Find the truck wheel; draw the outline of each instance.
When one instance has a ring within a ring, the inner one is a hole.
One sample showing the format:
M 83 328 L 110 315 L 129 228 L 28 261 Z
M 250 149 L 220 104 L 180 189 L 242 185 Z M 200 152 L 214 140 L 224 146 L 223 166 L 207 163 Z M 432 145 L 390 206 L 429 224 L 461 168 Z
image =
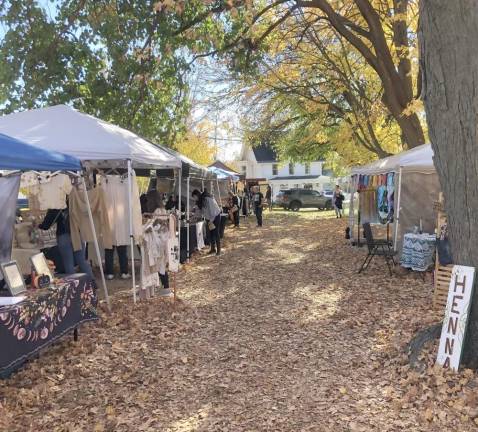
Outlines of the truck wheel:
M 289 209 L 296 212 L 300 210 L 301 206 L 301 203 L 297 201 L 294 201 L 290 204 Z

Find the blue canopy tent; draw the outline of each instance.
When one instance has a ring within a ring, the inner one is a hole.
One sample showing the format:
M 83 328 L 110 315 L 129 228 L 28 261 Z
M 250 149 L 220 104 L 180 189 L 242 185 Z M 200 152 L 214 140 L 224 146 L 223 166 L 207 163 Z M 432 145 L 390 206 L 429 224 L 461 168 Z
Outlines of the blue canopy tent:
M 0 133 L 0 169 L 5 170 L 16 170 L 57 171 L 61 170 L 74 171 L 82 171 L 81 162 L 77 158 L 52 151 L 36 147 L 28 144 L 6 135 Z
M 217 167 L 212 166 L 207 169 L 216 175 L 219 180 L 224 180 L 229 179 L 235 182 L 239 181 L 239 176 L 234 173 Z
M 0 133 L 0 170 L 8 171 L 8 173 L 2 173 L 0 177 L 0 219 L 2 223 L 0 227 L 0 262 L 11 260 L 12 245 L 16 213 L 16 206 L 20 185 L 21 176 L 19 171 L 46 171 L 55 172 L 59 171 L 78 172 L 83 170 L 80 160 L 75 157 L 37 147 Z M 95 231 L 85 185 L 83 180 L 86 201 L 88 205 L 88 211 L 94 234 Z M 109 308 L 109 298 L 101 266 L 100 267 L 106 299 Z M 98 244 L 95 238 L 95 246 L 99 261 L 101 263 Z

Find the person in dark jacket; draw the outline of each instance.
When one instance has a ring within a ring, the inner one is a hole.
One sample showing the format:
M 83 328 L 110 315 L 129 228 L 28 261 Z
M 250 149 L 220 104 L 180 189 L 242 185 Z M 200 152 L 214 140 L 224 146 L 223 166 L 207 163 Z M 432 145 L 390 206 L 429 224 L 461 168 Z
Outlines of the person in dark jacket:
M 254 210 L 256 217 L 257 221 L 257 225 L 258 227 L 262 227 L 263 221 L 262 215 L 263 207 L 264 196 L 260 190 L 259 186 L 254 186 L 253 193 L 252 201 L 254 206 Z
M 266 192 L 266 196 L 265 197 L 268 205 L 269 211 L 272 211 L 272 189 L 270 185 L 268 185 L 267 188 Z
M 48 230 L 56 223 L 56 230 L 57 244 L 66 274 L 72 274 L 76 273 L 75 267 L 75 263 L 80 267 L 80 271 L 87 274 L 93 278 L 93 273 L 90 265 L 86 259 L 86 244 L 82 244 L 82 250 L 74 251 L 71 239 L 69 217 L 69 211 L 67 207 L 66 209 L 49 209 L 43 221 L 38 227 L 43 230 Z
M 232 219 L 234 223 L 234 228 L 239 228 L 239 220 L 240 216 L 239 207 L 239 198 L 234 192 L 230 191 L 229 194 L 231 205 L 230 211 L 232 215 Z
M 334 204 L 337 218 L 342 218 L 343 216 L 343 202 L 345 198 L 339 186 L 337 184 L 335 192 L 334 190 Z

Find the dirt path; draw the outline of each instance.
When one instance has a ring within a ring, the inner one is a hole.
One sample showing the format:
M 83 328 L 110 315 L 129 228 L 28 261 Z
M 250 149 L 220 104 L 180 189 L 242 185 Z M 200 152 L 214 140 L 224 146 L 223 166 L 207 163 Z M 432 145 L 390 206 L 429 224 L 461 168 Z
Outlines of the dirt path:
M 414 331 L 437 319 L 430 313 L 431 285 L 413 276 L 389 278 L 384 263 L 378 261 L 364 276 L 356 273 L 365 251 L 352 249 L 344 239 L 345 222 L 334 219 L 318 219 L 266 214 L 265 227 L 259 230 L 251 222 L 237 231 L 228 230 L 225 254 L 221 257 L 198 256 L 178 277 L 181 301 L 174 309 L 167 302 L 157 299 L 133 308 L 129 297 L 116 298 L 115 313 L 100 324 L 84 331 L 79 343 L 63 342 L 0 386 L 0 430 L 38 431 L 359 431 L 442 430 L 453 427 L 457 430 L 473 430 L 474 423 L 459 410 L 449 406 L 434 394 L 440 391 L 432 373 L 424 377 L 409 371 L 401 350 Z M 474 377 L 468 376 L 467 381 L 449 399 L 459 395 Z

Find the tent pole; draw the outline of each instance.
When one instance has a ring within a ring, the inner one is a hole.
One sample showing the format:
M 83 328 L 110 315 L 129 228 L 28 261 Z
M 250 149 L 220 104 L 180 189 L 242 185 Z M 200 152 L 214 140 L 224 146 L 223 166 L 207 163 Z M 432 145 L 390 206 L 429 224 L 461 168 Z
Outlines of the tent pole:
M 395 223 L 394 244 L 394 250 L 396 253 L 397 249 L 398 232 L 399 228 L 400 208 L 401 204 L 401 197 L 402 175 L 402 167 L 400 166 L 399 170 L 398 189 L 398 193 L 396 210 Z
M 99 266 L 103 288 L 108 311 L 111 312 L 111 307 L 109 295 L 104 274 L 101 257 L 95 228 L 88 194 L 85 180 L 83 176 L 81 176 L 84 193 L 85 201 L 87 204 L 87 210 L 90 224 L 92 231 L 94 243 L 95 250 Z
M 190 215 L 190 203 L 189 199 L 190 191 L 190 178 L 189 175 L 187 179 L 186 192 L 187 197 L 186 202 L 186 217 L 187 237 L 187 262 L 189 262 L 190 256 L 190 219 L 189 221 Z
M 136 293 L 136 283 L 135 264 L 134 259 L 135 253 L 134 248 L 133 225 L 132 195 L 132 172 L 131 161 L 129 158 L 127 162 L 128 172 L 128 196 L 129 218 L 130 244 L 131 254 L 131 260 L 132 282 L 133 300 L 135 304 L 137 302 Z
M 220 190 L 219 185 L 219 181 L 217 177 L 216 178 L 216 183 L 218 191 L 219 203 L 219 204 L 222 210 L 222 202 Z
M 178 244 L 179 256 L 179 262 L 181 259 L 181 222 L 182 206 L 181 202 L 182 202 L 182 167 L 180 167 L 178 173 L 178 178 L 179 176 L 178 183 L 178 240 L 179 246 Z

